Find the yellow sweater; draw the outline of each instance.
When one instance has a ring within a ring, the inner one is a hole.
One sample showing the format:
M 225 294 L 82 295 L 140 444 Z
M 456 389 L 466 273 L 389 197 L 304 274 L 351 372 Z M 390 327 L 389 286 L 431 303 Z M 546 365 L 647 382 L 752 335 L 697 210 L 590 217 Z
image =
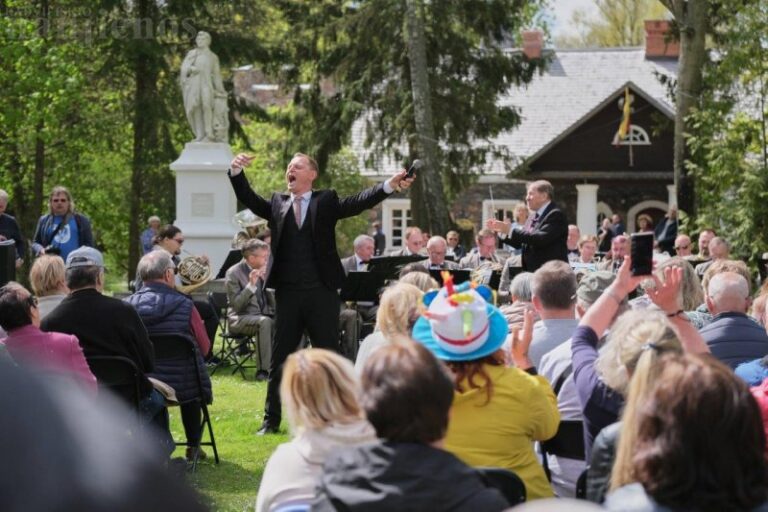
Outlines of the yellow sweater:
M 455 393 L 445 444 L 445 448 L 469 465 L 477 467 L 495 467 L 508 469 L 516 473 L 525 483 L 528 500 L 553 496 L 553 491 L 533 450 L 533 441 L 547 440 L 556 434 L 560 419 L 556 398 L 550 385 L 544 377 L 530 375 L 520 369 L 486 365 L 484 369 L 493 382 L 493 392 L 490 402 L 485 404 L 487 393 L 481 389 L 467 389 L 466 382 L 462 383 L 465 393 Z

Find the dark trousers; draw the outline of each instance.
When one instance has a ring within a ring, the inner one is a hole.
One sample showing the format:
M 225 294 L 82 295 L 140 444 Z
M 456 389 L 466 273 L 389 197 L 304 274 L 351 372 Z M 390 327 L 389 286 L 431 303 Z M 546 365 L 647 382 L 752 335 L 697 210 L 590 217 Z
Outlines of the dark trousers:
M 283 366 L 287 357 L 297 349 L 305 330 L 308 331 L 313 348 L 324 348 L 338 352 L 338 329 L 340 302 L 337 292 L 321 286 L 308 289 L 296 289 L 289 287 L 277 287 L 276 292 L 276 329 L 273 341 L 264 422 L 275 426 L 279 425 L 281 418 L 281 402 L 279 392 L 282 375 Z
M 187 441 L 190 446 L 199 446 L 201 438 L 202 409 L 199 401 L 192 402 L 180 405 L 180 409 L 181 417 Z

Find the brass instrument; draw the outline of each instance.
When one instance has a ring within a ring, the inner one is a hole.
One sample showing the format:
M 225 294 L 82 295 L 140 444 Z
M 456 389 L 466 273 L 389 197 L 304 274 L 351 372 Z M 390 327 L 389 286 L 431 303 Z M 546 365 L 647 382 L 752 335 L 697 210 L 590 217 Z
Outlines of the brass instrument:
M 494 271 L 503 271 L 503 264 L 498 262 L 488 261 L 484 261 L 474 269 L 471 271 L 470 277 L 471 281 L 475 282 L 479 285 L 490 285 L 492 275 Z
M 181 285 L 176 287 L 183 293 L 190 293 L 210 280 L 212 276 L 212 271 L 210 263 L 206 258 L 190 255 L 181 260 L 177 266 L 179 277 L 181 281 Z
M 268 230 L 268 221 L 259 217 L 249 210 L 245 208 L 233 216 L 233 223 L 239 225 L 241 229 L 233 236 L 232 245 L 232 249 L 241 249 L 243 244 L 248 240 L 256 238 Z

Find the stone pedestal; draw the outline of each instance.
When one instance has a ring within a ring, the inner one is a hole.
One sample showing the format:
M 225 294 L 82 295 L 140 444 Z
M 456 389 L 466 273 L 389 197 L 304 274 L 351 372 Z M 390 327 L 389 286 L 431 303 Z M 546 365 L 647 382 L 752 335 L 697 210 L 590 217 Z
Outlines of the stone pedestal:
M 182 230 L 185 240 L 181 257 L 189 255 L 207 255 L 210 259 L 214 276 L 225 260 L 230 248 L 232 239 L 238 228 L 233 224 L 232 219 L 237 207 L 236 199 L 226 174 L 233 156 L 229 145 L 224 143 L 189 142 L 185 147 L 178 159 L 169 166 L 176 174 L 176 219 L 174 224 Z

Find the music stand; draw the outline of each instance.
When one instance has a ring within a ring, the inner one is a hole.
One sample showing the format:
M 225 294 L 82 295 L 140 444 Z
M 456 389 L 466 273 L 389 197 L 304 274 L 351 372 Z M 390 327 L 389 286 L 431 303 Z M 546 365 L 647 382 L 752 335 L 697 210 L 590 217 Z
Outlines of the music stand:
M 394 256 L 374 257 L 369 260 L 368 267 L 368 272 L 374 272 L 383 273 L 387 275 L 389 279 L 398 279 L 400 270 L 407 264 L 425 260 L 427 257 L 419 255 L 412 255 L 408 256 Z
M 372 302 L 378 304 L 380 291 L 385 285 L 387 280 L 387 276 L 384 272 L 351 271 L 346 277 L 340 292 L 340 297 L 342 301 L 357 302 Z
M 237 263 L 243 258 L 241 250 L 237 249 L 231 249 L 216 276 L 215 279 L 219 279 L 224 278 L 227 270 Z
M 429 272 L 432 277 L 437 281 L 440 287 L 444 286 L 442 275 L 441 273 L 445 271 L 449 272 L 453 277 L 454 284 L 460 284 L 464 282 L 469 281 L 471 277 L 471 270 L 461 269 L 442 270 L 438 269 L 430 269 Z

